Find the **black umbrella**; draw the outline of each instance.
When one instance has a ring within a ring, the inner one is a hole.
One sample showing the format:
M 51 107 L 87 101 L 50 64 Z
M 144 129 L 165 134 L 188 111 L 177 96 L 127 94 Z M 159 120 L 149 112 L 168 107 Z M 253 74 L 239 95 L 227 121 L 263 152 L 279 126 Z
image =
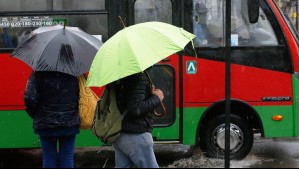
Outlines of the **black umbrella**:
M 99 49 L 102 44 L 100 40 L 76 27 L 66 27 L 58 25 L 57 26 L 45 27 L 41 27 L 35 30 L 13 51 L 12 56 L 17 58 L 23 61 L 30 66 L 33 70 L 40 71 L 56 71 L 69 74 L 74 76 L 78 76 L 85 73 L 89 71 L 92 62 L 95 55 Z

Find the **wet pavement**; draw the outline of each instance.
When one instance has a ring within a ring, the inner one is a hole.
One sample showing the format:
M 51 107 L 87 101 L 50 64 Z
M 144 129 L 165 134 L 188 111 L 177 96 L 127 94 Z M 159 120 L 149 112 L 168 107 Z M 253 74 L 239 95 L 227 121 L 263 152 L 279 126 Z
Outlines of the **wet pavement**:
M 230 167 L 233 168 L 299 168 L 299 138 L 262 139 L 258 135 L 255 139 L 253 147 L 249 155 L 244 159 L 239 161 L 233 160 L 230 161 Z M 191 167 L 198 168 L 224 168 L 224 160 L 206 158 L 203 154 L 200 149 L 195 149 L 192 156 L 189 158 L 181 159 L 176 161 L 172 164 L 166 167 L 171 168 L 187 168 Z
M 75 154 L 74 159 L 76 168 L 114 168 L 114 152 L 111 146 L 106 146 L 104 147 L 79 148 L 75 149 Z M 4 150 L 0 150 L 0 168 L 41 168 L 42 164 L 42 153 L 40 149 L 8 149 Z M 179 159 L 187 158 L 192 156 L 192 150 L 190 146 L 178 145 L 155 145 L 155 151 L 158 162 L 161 167 L 166 167 L 170 164 Z
M 244 160 L 238 161 L 230 161 L 231 168 L 299 168 L 299 138 L 271 139 L 261 139 L 260 137 L 256 137 L 252 150 L 248 156 Z M 224 160 L 206 158 L 203 154 L 200 149 L 182 145 L 169 145 L 155 144 L 155 151 L 159 165 L 163 168 L 224 168 Z M 75 149 L 75 164 L 76 168 L 110 168 L 114 167 L 114 152 L 112 148 L 108 146 L 104 147 L 80 148 Z M 6 150 L 0 150 L 0 168 L 41 168 L 42 154 L 40 149 L 8 149 Z
M 266 139 L 256 140 L 252 151 L 249 155 L 245 160 L 249 161 L 252 159 L 253 162 L 247 167 L 254 168 L 299 168 L 299 138 L 286 138 L 284 139 Z

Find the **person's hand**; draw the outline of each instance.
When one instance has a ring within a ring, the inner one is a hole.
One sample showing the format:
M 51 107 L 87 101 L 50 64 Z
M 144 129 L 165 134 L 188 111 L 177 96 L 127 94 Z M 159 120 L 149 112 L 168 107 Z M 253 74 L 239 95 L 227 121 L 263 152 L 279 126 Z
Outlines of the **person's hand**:
M 164 98 L 164 94 L 160 89 L 156 89 L 154 85 L 152 85 L 152 94 L 158 96 L 161 102 L 162 102 Z

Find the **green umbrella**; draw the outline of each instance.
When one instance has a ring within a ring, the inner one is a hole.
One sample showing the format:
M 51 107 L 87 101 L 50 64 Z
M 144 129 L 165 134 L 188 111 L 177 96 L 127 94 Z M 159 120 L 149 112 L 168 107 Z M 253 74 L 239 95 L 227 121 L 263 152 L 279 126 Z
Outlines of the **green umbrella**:
M 126 27 L 120 31 L 103 44 L 93 60 L 87 81 L 87 86 L 96 86 L 100 87 L 117 80 L 136 73 L 142 72 L 146 69 L 172 54 L 184 49 L 184 47 L 196 36 L 180 28 L 166 23 L 158 22 L 146 22 L 127 27 Z

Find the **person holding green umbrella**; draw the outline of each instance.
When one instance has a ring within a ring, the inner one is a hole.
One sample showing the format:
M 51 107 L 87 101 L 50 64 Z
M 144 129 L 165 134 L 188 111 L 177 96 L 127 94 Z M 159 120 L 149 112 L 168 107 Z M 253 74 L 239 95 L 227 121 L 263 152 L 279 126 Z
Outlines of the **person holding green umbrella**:
M 163 92 L 159 89 L 155 88 L 146 72 L 147 69 L 168 56 L 184 49 L 186 45 L 194 39 L 194 35 L 178 27 L 166 23 L 158 22 L 148 22 L 126 27 L 120 31 L 103 44 L 93 60 L 87 81 L 87 86 L 95 86 L 100 87 L 116 81 L 116 95 L 119 109 L 121 113 L 127 112 L 122 123 L 122 129 L 120 137 L 112 144 L 115 150 L 116 168 L 126 168 L 130 167 L 147 168 L 159 168 L 153 150 L 153 139 L 151 134 L 153 127 L 153 115 L 156 109 L 162 102 L 164 98 Z M 123 93 L 117 91 L 121 87 L 123 87 Z
M 116 84 L 116 95 L 118 106 L 121 112 L 127 112 L 123 120 L 122 125 L 122 130 L 120 136 L 113 144 L 115 152 L 115 161 L 116 168 L 130 168 L 134 167 L 143 168 L 158 168 L 159 166 L 156 159 L 153 148 L 154 142 L 151 133 L 153 129 L 153 113 L 154 109 L 158 107 L 164 98 L 164 93 L 159 89 L 154 88 L 156 87 L 149 85 L 151 84 L 147 76 L 143 73 L 137 73 L 119 80 Z M 122 92 L 118 92 L 120 86 L 123 87 Z

